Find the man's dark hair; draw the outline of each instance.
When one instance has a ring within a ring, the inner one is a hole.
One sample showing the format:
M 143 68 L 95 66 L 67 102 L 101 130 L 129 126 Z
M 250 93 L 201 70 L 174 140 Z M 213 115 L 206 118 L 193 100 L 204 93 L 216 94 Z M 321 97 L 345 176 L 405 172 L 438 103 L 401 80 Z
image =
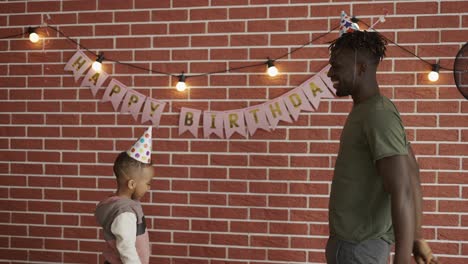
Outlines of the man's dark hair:
M 137 169 L 141 169 L 152 165 L 150 164 L 143 163 L 132 158 L 125 152 L 121 152 L 117 157 L 114 163 L 113 170 L 115 175 L 118 180 L 126 178 L 125 176 L 130 177 L 131 173 L 132 170 Z
M 342 49 L 347 48 L 357 51 L 368 51 L 375 61 L 377 63 L 385 57 L 387 41 L 382 35 L 377 32 L 359 31 L 353 31 L 355 32 L 346 33 L 332 42 L 329 47 L 331 54 L 335 54 L 339 53 Z

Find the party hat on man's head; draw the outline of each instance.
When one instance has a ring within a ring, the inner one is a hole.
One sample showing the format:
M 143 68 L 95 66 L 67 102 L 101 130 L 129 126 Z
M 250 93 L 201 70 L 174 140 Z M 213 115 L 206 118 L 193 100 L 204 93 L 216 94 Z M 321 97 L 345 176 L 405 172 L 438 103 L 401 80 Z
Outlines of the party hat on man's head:
M 353 22 L 352 23 L 351 17 L 349 17 L 343 10 L 341 14 L 340 29 L 339 27 L 340 37 L 344 34 L 360 30 L 358 24 Z
M 150 126 L 144 133 L 134 144 L 127 152 L 128 155 L 132 158 L 143 163 L 147 163 L 148 165 L 151 161 L 152 141 L 152 126 Z

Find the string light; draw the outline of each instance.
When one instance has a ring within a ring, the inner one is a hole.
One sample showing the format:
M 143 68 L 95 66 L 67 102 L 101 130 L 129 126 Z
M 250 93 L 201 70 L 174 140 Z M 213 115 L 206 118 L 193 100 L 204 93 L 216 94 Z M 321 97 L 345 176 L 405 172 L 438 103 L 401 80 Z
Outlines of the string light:
M 36 30 L 36 28 L 30 27 L 28 29 L 29 38 L 32 43 L 37 43 L 40 39 L 39 35 L 35 32 Z
M 40 40 L 40 36 L 35 31 L 39 28 L 47 28 L 55 31 L 81 48 L 99 57 L 92 65 L 93 69 L 100 70 L 102 67 L 102 61 L 104 57 L 95 53 L 77 41 L 71 38 L 55 27 L 45 24 L 44 26 L 38 27 L 29 27 L 28 31 L 31 42 L 35 43 Z M 278 74 L 278 69 L 274 66 L 274 62 L 284 58 L 314 42 L 326 36 L 335 30 L 339 28 L 339 24 L 326 32 L 320 35 L 312 40 L 296 48 L 285 54 L 274 59 L 268 58 L 267 66 L 268 68 L 267 72 L 270 76 L 274 76 Z M 393 44 L 422 61 L 432 66 L 432 70 L 427 77 L 432 81 L 437 81 L 439 77 L 438 71 L 441 69 L 452 71 L 454 69 L 443 67 L 438 64 L 432 64 L 426 60 L 417 55 L 413 52 L 395 42 L 387 37 L 383 36 L 389 43 Z M 189 76 L 191 77 L 200 77 L 220 73 L 230 72 L 243 69 L 256 67 L 259 66 L 264 65 L 264 63 L 259 63 L 255 64 L 251 64 L 238 67 L 234 67 L 222 70 L 194 75 Z M 159 71 L 124 62 L 106 58 L 106 60 L 112 62 L 153 73 L 165 75 L 169 76 L 173 76 L 173 74 L 167 72 Z M 182 74 L 179 77 L 179 81 L 176 86 L 177 90 L 183 91 L 187 88 L 185 81 L 186 76 Z M 12 35 L 0 37 L 0 39 L 8 39 L 24 35 L 24 32 Z M 365 24 L 368 28 L 372 28 L 363 21 L 355 17 L 352 17 L 351 21 Z M 379 22 L 385 22 L 385 16 L 379 17 Z
M 104 57 L 102 53 L 100 54 L 99 54 L 95 62 L 93 62 L 92 67 L 96 72 L 101 72 L 102 68 L 102 62 L 104 59 Z
M 274 65 L 274 61 L 269 58 L 268 57 L 267 66 L 267 71 L 269 76 L 273 77 L 277 75 L 279 71 L 278 70 L 276 66 Z
M 430 73 L 428 74 L 428 78 L 431 82 L 435 82 L 438 81 L 439 77 L 439 75 L 440 65 L 438 64 L 432 64 L 432 69 Z
M 176 87 L 177 91 L 181 92 L 185 91 L 187 87 L 185 82 L 186 78 L 186 77 L 183 72 L 182 73 L 179 77 L 179 80 L 177 84 L 176 83 Z

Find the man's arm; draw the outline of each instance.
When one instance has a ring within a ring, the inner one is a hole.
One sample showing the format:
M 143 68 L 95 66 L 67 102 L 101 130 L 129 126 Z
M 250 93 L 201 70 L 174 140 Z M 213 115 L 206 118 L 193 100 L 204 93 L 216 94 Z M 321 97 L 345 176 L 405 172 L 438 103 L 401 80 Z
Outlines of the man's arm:
M 422 196 L 420 180 L 419 171 L 419 166 L 415 157 L 414 152 L 410 145 L 408 148 L 408 161 L 411 178 L 411 182 L 413 193 L 415 216 L 415 231 L 414 236 L 413 253 L 416 263 L 420 264 L 439 263 L 432 254 L 431 248 L 428 244 L 423 238 L 421 229 L 422 221 Z
M 378 173 L 383 179 L 384 190 L 391 195 L 391 203 L 392 219 L 396 241 L 395 250 L 395 264 L 405 264 L 410 263 L 413 246 L 415 229 L 414 201 L 411 182 L 411 177 L 408 166 L 408 155 L 395 155 L 377 160 L 376 165 Z

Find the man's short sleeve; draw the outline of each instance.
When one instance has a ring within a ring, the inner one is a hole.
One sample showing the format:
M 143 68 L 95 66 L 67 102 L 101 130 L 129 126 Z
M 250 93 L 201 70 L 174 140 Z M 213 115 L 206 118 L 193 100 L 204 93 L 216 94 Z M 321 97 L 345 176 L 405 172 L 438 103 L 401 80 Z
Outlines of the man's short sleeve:
M 371 152 L 372 158 L 374 162 L 383 158 L 396 155 L 408 155 L 407 146 L 407 140 L 403 124 L 398 112 L 397 112 L 386 109 L 384 110 L 378 110 L 370 115 L 364 124 L 364 130 Z

